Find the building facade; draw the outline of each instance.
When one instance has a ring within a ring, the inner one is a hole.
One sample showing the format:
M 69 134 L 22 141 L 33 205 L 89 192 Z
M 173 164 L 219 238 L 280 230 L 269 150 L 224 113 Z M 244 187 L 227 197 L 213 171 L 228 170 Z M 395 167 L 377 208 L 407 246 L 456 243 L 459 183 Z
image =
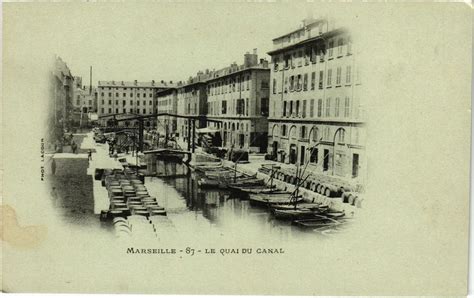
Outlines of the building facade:
M 252 54 L 246 53 L 244 57 L 244 64 L 240 65 L 234 64 L 228 67 L 212 72 L 210 77 L 207 82 L 207 103 L 208 119 L 223 121 L 220 123 L 211 123 L 210 126 L 219 129 L 221 134 L 223 147 L 247 150 L 251 152 L 265 152 L 267 149 L 267 138 L 269 107 L 269 91 L 270 71 L 267 60 L 261 59 L 259 63 L 256 49 Z
M 74 78 L 67 64 L 59 57 L 55 55 L 50 75 L 50 100 L 48 104 L 49 113 L 47 119 L 47 125 L 49 134 L 45 140 L 48 144 L 48 146 L 62 141 L 64 130 L 69 130 L 72 126 L 73 101 L 74 91 Z
M 177 105 L 178 101 L 177 96 L 178 93 L 176 88 L 173 87 L 162 91 L 158 91 L 156 95 L 157 101 L 157 114 L 164 114 L 162 113 L 177 115 Z M 157 119 L 157 131 L 160 136 L 173 135 L 177 132 L 177 118 L 169 116 L 158 116 Z
M 268 151 L 274 159 L 284 163 L 301 164 L 308 163 L 314 171 L 347 178 L 357 178 L 364 174 L 365 162 L 365 115 L 360 95 L 361 85 L 359 73 L 358 52 L 357 43 L 353 43 L 350 33 L 347 29 L 338 27 L 324 19 L 306 19 L 300 28 L 273 40 L 274 49 L 268 53 L 272 59 L 271 66 L 269 132 L 269 142 Z
M 98 97 L 97 98 L 97 111 L 101 124 L 104 126 L 111 117 L 106 116 L 121 115 L 128 115 L 126 117 L 151 115 L 157 112 L 156 92 L 175 86 L 172 81 L 168 82 L 163 81 L 159 82 L 152 81 L 150 82 L 139 82 L 135 80 L 134 82 L 118 81 L 99 81 L 97 88 Z M 151 118 L 145 122 L 145 126 L 156 126 L 156 118 Z M 119 122 L 119 126 L 132 126 L 136 124 L 136 121 Z
M 206 81 L 208 74 L 200 72 L 196 76 L 189 78 L 187 82 L 177 86 L 177 113 L 180 115 L 196 117 L 205 117 L 207 114 L 207 88 Z M 195 121 L 195 129 L 203 128 L 207 126 L 205 121 L 198 121 L 182 118 L 177 118 L 177 128 L 178 130 L 177 135 L 181 141 L 188 141 L 191 134 L 192 136 L 192 122 Z

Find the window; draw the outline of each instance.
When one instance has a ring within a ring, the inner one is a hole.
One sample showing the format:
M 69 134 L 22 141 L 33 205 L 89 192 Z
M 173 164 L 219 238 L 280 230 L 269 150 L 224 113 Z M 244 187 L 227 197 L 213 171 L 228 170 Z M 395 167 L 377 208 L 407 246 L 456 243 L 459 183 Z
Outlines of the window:
M 144 106 L 146 106 L 146 100 L 144 100 L 143 103 Z
M 105 103 L 105 102 L 102 98 L 101 103 L 103 106 Z
M 325 115 L 326 117 L 330 117 L 331 102 L 331 98 L 327 98 L 326 101 L 326 111 Z
M 149 95 L 150 98 L 153 96 L 151 92 Z
M 133 97 L 133 93 L 130 93 L 130 97 Z
M 104 93 L 102 91 L 101 93 L 101 97 L 104 97 Z
M 336 84 L 336 85 L 340 85 L 341 83 L 341 78 L 342 68 L 340 67 L 337 68 Z
M 342 50 L 344 41 L 341 37 L 338 41 L 338 56 L 342 56 Z
M 117 107 L 115 110 L 116 115 L 117 114 L 119 113 L 119 109 Z
M 317 127 L 313 127 L 313 131 L 312 136 L 313 141 L 316 142 L 318 141 L 318 129 Z
M 303 86 L 303 90 L 305 91 L 309 88 L 307 88 L 308 84 L 308 74 L 304 74 Z
M 262 81 L 261 84 L 261 89 L 267 89 L 269 88 L 268 83 L 267 81 Z M 249 90 L 249 88 L 246 89 Z
M 278 57 L 275 57 L 274 60 L 274 71 L 278 71 L 278 65 L 279 67 L 278 63 L 279 61 Z
M 324 62 L 325 48 L 323 47 L 321 48 L 320 48 L 318 52 L 320 57 L 320 62 Z
M 344 113 L 344 117 L 349 117 L 350 115 L 350 101 L 349 97 L 346 97 L 345 100 Z
M 247 80 L 246 85 L 247 90 L 251 89 L 250 88 L 250 78 L 251 77 L 247 76 Z M 268 88 L 268 85 L 265 81 L 266 85 L 265 85 L 266 87 L 265 88 Z M 263 86 L 263 81 L 262 84 L 262 88 L 264 88 Z
M 302 81 L 300 73 L 297 77 L 297 91 L 300 91 L 302 88 Z
M 101 112 L 103 115 L 104 111 L 104 108 L 101 108 Z
M 332 39 L 329 43 L 328 50 L 328 56 L 330 59 L 333 55 L 333 52 L 334 42 Z
M 150 106 L 154 103 L 150 100 L 149 103 Z M 165 104 L 166 104 L 166 103 L 165 102 Z
M 146 109 L 144 107 L 143 112 L 143 114 L 146 114 Z
M 311 152 L 310 158 L 310 162 L 312 163 L 316 163 L 317 165 L 318 161 L 318 150 L 317 148 L 313 148 Z
M 112 93 L 109 92 L 108 95 L 110 97 L 112 97 Z
M 129 113 L 133 113 L 133 108 L 130 108 L 129 111 Z
M 262 98 L 261 101 L 261 115 L 264 116 L 268 116 L 269 114 L 269 99 L 267 98 Z M 248 106 L 248 102 L 247 100 L 247 104 Z M 248 108 L 247 109 L 248 111 Z
M 126 101 L 124 99 L 122 102 L 123 106 L 126 106 Z
M 288 116 L 291 117 L 293 113 L 293 101 L 290 101 L 289 106 L 289 112 Z
M 347 55 L 351 55 L 352 51 L 352 44 L 350 40 L 348 40 L 347 43 L 347 48 L 346 52 L 347 50 Z
M 296 101 L 295 116 L 298 117 L 300 116 L 299 111 L 300 113 L 300 101 L 298 100 Z
M 327 79 L 327 86 L 330 87 L 332 82 L 332 69 L 330 69 L 328 70 Z
M 323 89 L 323 88 L 324 72 L 322 71 L 320 71 L 319 76 L 319 89 Z
M 314 72 L 312 72 L 311 77 L 311 90 L 314 90 L 315 88 L 316 77 L 316 73 Z
M 123 112 L 125 115 L 126 111 L 126 110 L 127 109 L 123 108 Z
M 272 88 L 273 90 L 273 94 L 276 94 L 276 90 L 277 86 L 276 79 L 273 79 L 273 84 Z
M 248 116 L 249 114 L 249 100 L 247 97 L 245 103 L 246 103 L 245 110 L 245 115 Z
M 118 100 L 115 100 L 115 105 L 117 105 L 118 107 L 119 102 L 118 104 Z
M 90 105 L 92 105 L 92 100 L 89 100 L 88 103 Z
M 285 117 L 286 115 L 287 105 L 287 101 L 284 101 L 283 103 L 282 116 Z
M 119 93 L 116 93 L 115 96 L 118 97 L 119 97 Z
M 221 110 L 222 114 L 226 114 L 227 112 L 227 101 L 223 100 L 222 103 L 222 108 Z
M 281 128 L 281 136 L 286 136 L 287 134 L 287 132 L 286 125 L 282 125 Z
M 109 115 L 111 112 L 112 114 L 112 109 L 110 107 L 108 110 Z
M 76 105 L 80 105 L 80 99 L 77 99 L 76 101 Z M 79 97 L 79 96 L 78 95 L 78 97 Z
M 305 100 L 303 100 L 302 111 L 302 118 L 306 118 L 306 111 L 307 101 Z
M 305 126 L 301 126 L 300 129 L 300 138 L 304 139 L 305 137 L 306 139 L 306 128 Z
M 123 93 L 123 97 L 126 97 L 126 93 Z
M 290 91 L 293 91 L 294 87 L 294 76 L 291 76 L 290 79 Z
M 321 117 L 322 115 L 322 99 L 319 99 L 318 102 L 318 117 Z
M 137 106 L 141 105 L 140 104 L 140 101 L 137 101 Z
M 336 98 L 335 101 L 335 117 L 339 117 L 340 102 L 340 98 Z
M 350 84 L 351 82 L 351 66 L 347 66 L 346 69 L 346 84 Z
M 140 94 L 138 92 L 137 95 L 138 99 L 140 96 Z
M 284 92 L 287 93 L 288 91 L 288 77 L 285 77 L 284 84 Z
M 133 101 L 131 99 L 130 101 L 130 105 L 133 105 Z
M 314 99 L 311 99 L 310 102 L 310 109 L 309 114 L 310 112 L 310 118 L 314 117 Z
M 109 99 L 108 102 L 109 105 L 112 105 L 112 100 Z
M 143 93 L 143 98 L 147 97 L 146 96 L 146 93 Z

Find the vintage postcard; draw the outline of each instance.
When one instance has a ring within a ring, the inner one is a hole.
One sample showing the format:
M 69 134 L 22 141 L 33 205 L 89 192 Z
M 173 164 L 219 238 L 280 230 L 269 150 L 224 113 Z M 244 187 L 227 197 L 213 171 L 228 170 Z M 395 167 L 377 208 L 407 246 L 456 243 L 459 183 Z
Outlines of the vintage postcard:
M 393 3 L 229 1 L 97 2 L 3 3 L 2 41 L 2 288 L 4 292 L 286 295 L 466 295 L 468 277 L 472 24 L 472 8 L 464 3 Z

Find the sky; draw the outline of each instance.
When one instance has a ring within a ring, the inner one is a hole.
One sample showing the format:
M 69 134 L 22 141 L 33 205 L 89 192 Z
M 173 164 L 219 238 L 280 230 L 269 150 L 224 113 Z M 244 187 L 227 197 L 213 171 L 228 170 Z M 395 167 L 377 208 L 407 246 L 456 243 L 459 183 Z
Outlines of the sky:
M 82 76 L 84 84 L 89 84 L 89 67 L 93 66 L 93 86 L 100 80 L 133 81 L 185 80 L 200 70 L 224 68 L 234 62 L 242 65 L 245 52 L 257 49 L 260 58 L 270 59 L 267 52 L 273 48 L 272 39 L 298 28 L 304 18 L 310 15 L 318 17 L 324 14 L 319 5 L 308 3 L 211 3 L 207 2 L 191 3 L 174 3 L 137 4 L 129 3 L 94 3 L 45 5 L 37 6 L 33 13 L 19 10 L 19 14 L 23 13 L 28 16 L 29 23 L 23 22 L 24 30 L 34 31 L 35 42 L 47 44 L 47 51 L 60 56 L 69 66 L 73 75 Z

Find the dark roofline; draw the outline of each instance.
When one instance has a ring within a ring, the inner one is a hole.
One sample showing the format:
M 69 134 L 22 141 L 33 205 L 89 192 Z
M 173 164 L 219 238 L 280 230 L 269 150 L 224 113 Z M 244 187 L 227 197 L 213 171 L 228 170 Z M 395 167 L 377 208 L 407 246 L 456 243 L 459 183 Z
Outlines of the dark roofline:
M 197 81 L 199 82 L 195 82 L 191 83 L 178 86 L 174 87 L 177 89 L 183 88 L 195 85 L 201 84 L 205 84 L 208 82 L 206 81 Z
M 343 34 L 348 33 L 348 29 L 347 29 L 343 27 L 330 31 L 318 36 L 304 40 L 299 42 L 280 49 L 278 49 L 267 52 L 268 55 L 273 55 L 296 48 L 315 41 L 320 40 L 324 40 L 340 34 Z
M 282 35 L 271 40 L 273 41 L 277 40 L 292 34 L 299 31 L 304 30 L 305 27 L 309 27 L 312 28 L 316 26 L 316 24 L 318 24 L 322 22 L 327 21 L 326 19 L 317 19 L 312 22 L 300 28 L 294 30 L 288 33 Z
M 209 82 L 217 80 L 234 75 L 242 72 L 255 70 L 256 71 L 270 71 L 270 69 L 268 66 L 267 68 L 255 66 L 251 66 L 243 69 L 238 70 L 234 72 L 217 77 L 207 80 L 207 82 Z
M 170 88 L 169 88 L 162 90 L 157 91 L 156 94 L 157 96 L 162 95 L 166 95 L 172 93 L 172 91 L 176 91 L 177 89 L 177 87 L 172 87 Z

